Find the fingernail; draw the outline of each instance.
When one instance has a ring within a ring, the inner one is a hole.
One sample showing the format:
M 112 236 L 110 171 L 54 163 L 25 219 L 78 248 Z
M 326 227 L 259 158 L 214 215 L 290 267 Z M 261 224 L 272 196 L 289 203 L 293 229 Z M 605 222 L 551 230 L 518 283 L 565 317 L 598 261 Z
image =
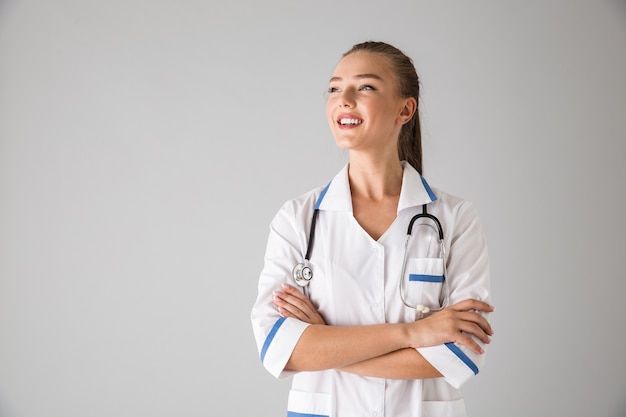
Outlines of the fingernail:
M 281 287 L 285 290 L 289 289 L 289 285 L 287 284 L 282 284 Z

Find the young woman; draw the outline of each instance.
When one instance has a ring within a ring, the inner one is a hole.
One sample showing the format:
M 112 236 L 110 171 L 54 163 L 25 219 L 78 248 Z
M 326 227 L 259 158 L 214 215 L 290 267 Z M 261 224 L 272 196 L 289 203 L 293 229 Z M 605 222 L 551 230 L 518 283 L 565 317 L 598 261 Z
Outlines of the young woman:
M 484 349 L 494 332 L 486 318 L 492 312 L 487 247 L 478 217 L 471 203 L 429 186 L 422 174 L 420 126 L 418 112 L 419 81 L 411 59 L 395 47 L 381 42 L 367 42 L 356 45 L 337 63 L 328 88 L 327 116 L 338 147 L 349 150 L 349 163 L 328 183 L 284 204 L 271 223 L 264 265 L 258 284 L 258 296 L 250 316 L 263 366 L 277 378 L 294 376 L 288 402 L 288 416 L 317 416 L 340 417 L 465 416 L 465 408 L 459 387 L 477 373 L 484 360 Z

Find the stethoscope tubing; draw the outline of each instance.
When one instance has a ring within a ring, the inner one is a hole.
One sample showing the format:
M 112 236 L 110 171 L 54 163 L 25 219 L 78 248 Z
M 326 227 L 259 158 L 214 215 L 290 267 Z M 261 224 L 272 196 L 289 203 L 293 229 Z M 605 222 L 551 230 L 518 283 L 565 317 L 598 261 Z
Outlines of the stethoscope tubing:
M 404 246 L 404 252 L 402 269 L 399 281 L 399 290 L 401 299 L 406 307 L 419 311 L 423 314 L 430 313 L 442 310 L 448 306 L 450 292 L 447 277 L 447 270 L 446 266 L 447 260 L 443 230 L 439 219 L 434 215 L 427 213 L 426 205 L 423 205 L 423 212 L 412 217 L 407 231 L 407 235 Z M 404 286 L 406 267 L 408 259 L 408 245 L 412 237 L 413 225 L 419 218 L 425 218 L 430 220 L 435 223 L 437 232 L 439 239 L 440 251 L 439 255 L 442 261 L 442 290 L 444 297 L 439 308 L 430 308 L 424 305 L 420 304 L 413 305 L 408 302 L 405 295 L 406 292 Z
M 424 203 L 422 212 L 412 217 L 407 228 L 407 237 L 405 241 L 403 261 L 401 275 L 399 281 L 399 287 L 400 297 L 404 305 L 409 308 L 419 311 L 423 314 L 431 312 L 439 311 L 447 307 L 449 300 L 449 286 L 446 277 L 446 266 L 447 258 L 446 254 L 443 229 L 441 223 L 437 217 L 427 212 L 426 204 Z M 406 268 L 408 257 L 408 246 L 411 239 L 414 223 L 421 218 L 425 218 L 430 220 L 435 223 L 440 245 L 440 256 L 442 260 L 443 267 L 442 288 L 444 294 L 444 298 L 438 309 L 430 308 L 420 304 L 414 305 L 410 304 L 406 298 L 404 285 Z M 313 271 L 309 264 L 314 244 L 315 236 L 316 224 L 319 213 L 318 203 L 313 212 L 307 246 L 307 250 L 304 257 L 304 261 L 298 264 L 294 267 L 292 272 L 294 280 L 299 286 L 304 287 L 305 293 L 313 275 Z
M 319 215 L 319 208 L 315 208 L 313 213 L 310 230 L 307 246 L 307 250 L 304 259 L 307 261 L 311 260 L 310 259 L 311 254 L 314 242 L 315 231 L 315 227 L 318 215 Z

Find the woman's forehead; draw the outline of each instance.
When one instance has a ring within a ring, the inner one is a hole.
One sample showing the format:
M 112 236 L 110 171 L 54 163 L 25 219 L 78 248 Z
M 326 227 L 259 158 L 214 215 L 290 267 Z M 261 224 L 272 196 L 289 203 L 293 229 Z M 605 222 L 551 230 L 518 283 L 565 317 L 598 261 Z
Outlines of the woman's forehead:
M 391 80 L 394 76 L 392 69 L 387 58 L 379 54 L 359 51 L 345 56 L 337 63 L 333 73 L 333 79 L 338 79 L 363 78 L 363 75 L 367 75 L 384 80 Z

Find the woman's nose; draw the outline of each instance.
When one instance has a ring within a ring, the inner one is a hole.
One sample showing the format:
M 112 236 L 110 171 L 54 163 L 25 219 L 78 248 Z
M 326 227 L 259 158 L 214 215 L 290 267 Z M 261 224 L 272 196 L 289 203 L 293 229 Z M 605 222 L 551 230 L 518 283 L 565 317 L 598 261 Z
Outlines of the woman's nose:
M 347 89 L 340 93 L 339 103 L 339 107 L 354 107 L 354 93 L 351 89 Z

